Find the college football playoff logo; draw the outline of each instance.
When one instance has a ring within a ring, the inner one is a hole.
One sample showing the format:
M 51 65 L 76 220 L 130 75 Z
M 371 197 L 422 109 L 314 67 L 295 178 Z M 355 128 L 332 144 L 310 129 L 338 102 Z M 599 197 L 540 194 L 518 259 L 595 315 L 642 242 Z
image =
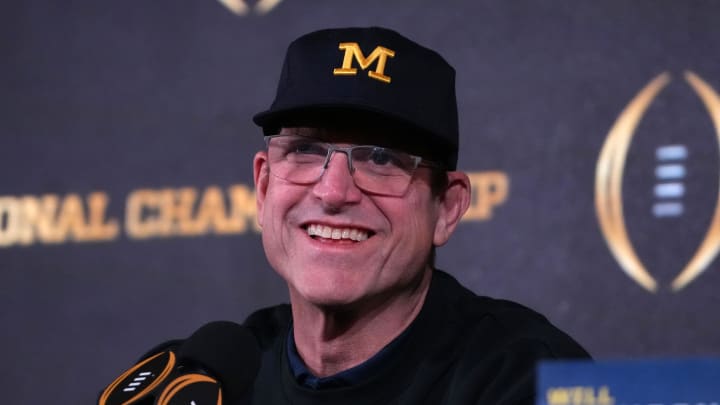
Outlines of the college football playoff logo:
M 659 289 L 657 281 L 640 259 L 628 235 L 624 213 L 622 195 L 622 184 L 628 150 L 637 127 L 651 103 L 672 79 L 670 74 L 666 72 L 654 78 L 636 95 L 622 112 L 609 132 L 600 153 L 596 168 L 595 187 L 595 206 L 600 228 L 612 254 L 626 274 L 648 291 L 655 292 Z M 672 281 L 670 286 L 673 292 L 681 290 L 698 277 L 715 258 L 720 250 L 720 196 L 718 196 L 713 215 L 708 229 L 694 254 Z M 720 146 L 720 97 L 710 85 L 693 72 L 686 71 L 683 78 L 699 98 L 707 111 L 713 124 L 718 144 Z M 657 167 L 655 175 L 659 178 L 682 178 L 686 170 L 681 163 L 687 154 L 686 148 L 682 145 L 672 145 L 657 149 L 658 160 L 671 161 L 672 164 L 662 164 Z M 684 194 L 683 182 L 665 182 L 655 186 L 655 194 L 659 197 Z M 662 203 L 653 207 L 655 216 L 671 215 L 675 213 L 682 213 L 682 204 Z
M 248 4 L 248 1 L 244 0 L 217 0 L 233 13 L 240 16 L 244 16 L 253 11 L 258 14 L 263 15 L 268 13 L 274 9 L 282 0 L 260 0 L 252 4 Z

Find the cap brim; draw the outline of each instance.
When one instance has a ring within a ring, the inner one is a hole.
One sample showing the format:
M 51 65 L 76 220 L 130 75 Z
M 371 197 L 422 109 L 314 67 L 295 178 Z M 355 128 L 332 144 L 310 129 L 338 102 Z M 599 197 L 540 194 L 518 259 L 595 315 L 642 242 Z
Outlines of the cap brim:
M 391 128 L 403 128 L 409 131 L 421 131 L 427 136 L 432 137 L 435 142 L 448 143 L 445 139 L 427 128 L 420 127 L 411 119 L 370 106 L 350 103 L 319 103 L 292 107 L 266 110 L 255 115 L 252 120 L 262 128 L 265 135 L 275 134 L 283 127 L 297 126 L 328 125 L 351 127 L 376 124 L 387 126 Z

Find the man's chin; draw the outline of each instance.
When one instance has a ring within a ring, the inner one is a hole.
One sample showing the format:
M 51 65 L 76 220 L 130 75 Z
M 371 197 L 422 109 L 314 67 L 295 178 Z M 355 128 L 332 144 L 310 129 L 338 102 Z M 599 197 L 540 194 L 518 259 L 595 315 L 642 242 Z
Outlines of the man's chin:
M 362 300 L 362 294 L 354 292 L 341 290 L 337 288 L 329 289 L 310 288 L 300 292 L 299 297 L 297 297 L 310 304 L 317 307 L 329 310 L 339 310 L 345 308 L 349 309 Z

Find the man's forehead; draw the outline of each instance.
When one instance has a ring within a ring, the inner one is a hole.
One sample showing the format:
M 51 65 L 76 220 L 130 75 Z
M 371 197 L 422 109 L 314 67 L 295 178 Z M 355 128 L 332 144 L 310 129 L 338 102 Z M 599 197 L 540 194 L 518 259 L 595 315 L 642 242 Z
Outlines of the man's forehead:
M 379 127 L 375 128 L 364 128 L 350 127 L 344 128 L 322 127 L 283 127 L 279 134 L 295 135 L 315 138 L 329 142 L 338 142 L 358 144 L 369 144 L 396 148 L 404 150 L 409 149 L 414 149 L 408 140 L 407 134 L 396 132 L 391 129 Z

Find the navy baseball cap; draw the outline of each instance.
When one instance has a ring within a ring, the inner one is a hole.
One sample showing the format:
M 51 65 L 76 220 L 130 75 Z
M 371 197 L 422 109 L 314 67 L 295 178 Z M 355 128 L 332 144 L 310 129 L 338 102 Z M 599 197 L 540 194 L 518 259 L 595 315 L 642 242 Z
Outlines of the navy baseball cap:
M 456 170 L 458 143 L 458 121 L 455 88 L 455 70 L 436 52 L 420 45 L 392 30 L 377 27 L 328 29 L 312 32 L 292 41 L 287 50 L 275 98 L 269 109 L 254 116 L 253 121 L 262 128 L 265 135 L 277 134 L 281 127 L 307 122 L 343 122 L 348 125 L 369 120 L 397 129 L 406 143 L 419 145 L 448 170 Z

